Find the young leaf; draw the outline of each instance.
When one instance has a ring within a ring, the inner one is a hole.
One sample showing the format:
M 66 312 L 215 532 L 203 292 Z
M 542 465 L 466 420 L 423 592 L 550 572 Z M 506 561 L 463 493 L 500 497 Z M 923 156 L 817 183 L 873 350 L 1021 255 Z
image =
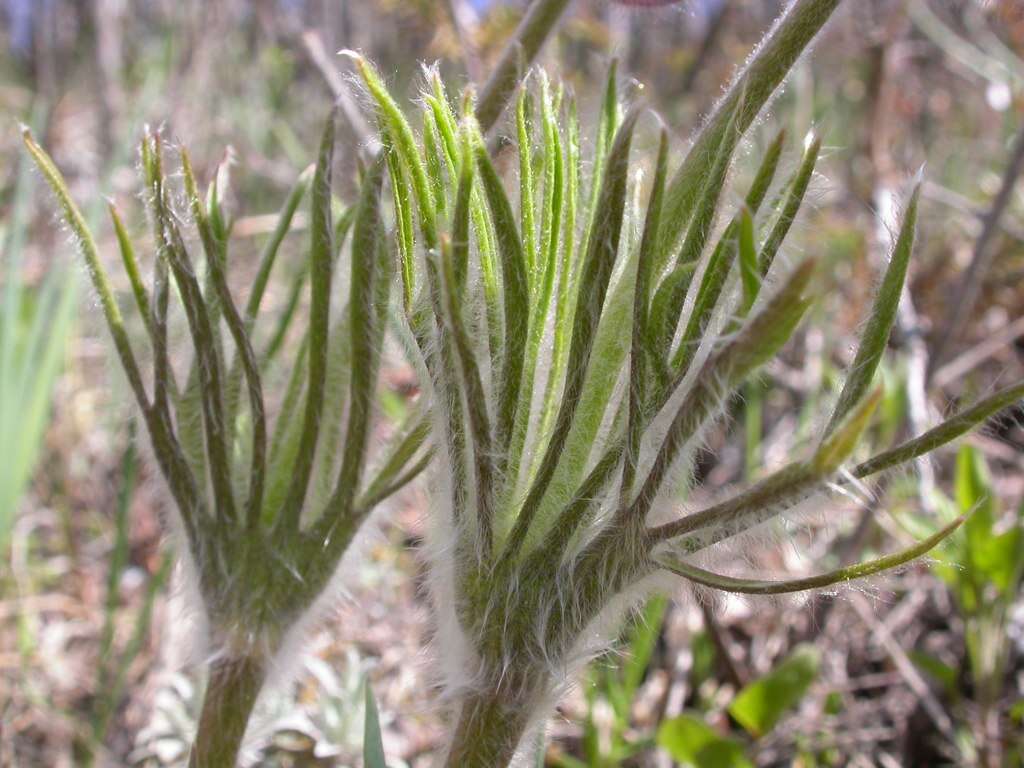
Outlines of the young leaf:
M 600 200 L 602 215 L 597 222 L 589 245 L 580 285 L 579 300 L 576 311 L 562 404 L 550 439 L 536 477 L 522 505 L 502 557 L 505 561 L 514 556 L 525 539 L 540 502 L 553 475 L 569 431 L 583 386 L 587 367 L 612 271 L 617 255 L 624 210 L 629 154 L 633 133 L 640 111 L 635 107 L 623 121 L 609 155 Z
M 821 661 L 819 651 L 812 645 L 803 645 L 795 648 L 791 654 L 767 674 L 744 687 L 729 706 L 729 713 L 755 738 L 765 735 L 773 729 L 785 712 L 798 704 L 817 676 Z

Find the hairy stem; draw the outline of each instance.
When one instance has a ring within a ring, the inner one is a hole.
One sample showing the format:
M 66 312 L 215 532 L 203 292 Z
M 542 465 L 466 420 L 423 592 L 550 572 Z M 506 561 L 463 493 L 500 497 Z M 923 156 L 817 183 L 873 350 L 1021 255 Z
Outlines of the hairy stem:
M 211 664 L 209 679 L 204 697 L 198 728 L 189 761 L 189 768 L 232 768 L 236 763 L 249 718 L 265 678 L 265 667 L 260 660 L 247 656 L 218 659 Z
M 453 733 L 452 741 L 444 764 L 447 768 L 493 768 L 510 764 L 528 726 L 530 708 L 517 699 L 511 701 L 505 698 L 497 690 L 485 690 L 468 696 L 464 699 Z

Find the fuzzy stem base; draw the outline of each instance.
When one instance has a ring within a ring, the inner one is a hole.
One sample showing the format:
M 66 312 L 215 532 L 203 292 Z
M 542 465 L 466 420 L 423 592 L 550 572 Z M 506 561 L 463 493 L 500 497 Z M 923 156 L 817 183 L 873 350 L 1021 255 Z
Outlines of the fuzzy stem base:
M 446 768 L 503 768 L 510 764 L 525 733 L 530 719 L 530 708 L 526 703 L 516 704 L 510 703 L 494 691 L 485 691 L 465 697 L 453 733 L 452 741 L 444 764 Z
M 238 756 L 247 725 L 265 678 L 265 666 L 260 660 L 249 657 L 219 659 L 211 667 L 196 736 L 189 759 L 189 768 L 235 768 Z

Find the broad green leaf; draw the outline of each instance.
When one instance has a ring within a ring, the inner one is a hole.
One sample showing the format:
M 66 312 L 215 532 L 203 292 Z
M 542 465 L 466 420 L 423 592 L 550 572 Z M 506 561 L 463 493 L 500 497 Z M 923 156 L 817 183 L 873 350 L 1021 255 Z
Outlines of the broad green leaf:
M 658 745 L 667 751 L 672 758 L 680 764 L 692 768 L 752 768 L 753 764 L 744 755 L 742 745 L 738 742 L 721 736 L 695 716 L 684 714 L 662 722 L 658 729 L 656 739 Z
M 1023 530 L 1020 523 L 1001 533 L 995 532 L 1000 512 L 983 455 L 970 445 L 963 445 L 959 451 L 955 476 L 956 500 L 961 511 L 967 518 L 964 528 L 966 578 L 981 588 L 983 581 L 993 584 L 1000 593 L 1005 593 L 1010 588 L 1015 577 L 1019 579 L 1019 564 L 1024 556 L 1019 549 Z
M 770 732 L 785 713 L 799 703 L 817 676 L 820 665 L 820 654 L 814 646 L 804 645 L 798 647 L 771 672 L 744 687 L 729 706 L 729 713 L 755 738 L 763 736 Z

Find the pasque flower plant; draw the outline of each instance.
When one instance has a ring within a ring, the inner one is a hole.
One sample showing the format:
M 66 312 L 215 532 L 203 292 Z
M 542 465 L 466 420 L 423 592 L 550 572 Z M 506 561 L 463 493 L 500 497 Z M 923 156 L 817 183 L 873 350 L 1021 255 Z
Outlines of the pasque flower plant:
M 715 231 L 736 149 L 782 80 L 839 4 L 839 0 L 794 0 L 713 111 L 673 173 L 668 132 L 661 128 L 656 156 L 639 162 L 631 148 L 643 106 L 622 107 L 612 69 L 590 152 L 585 159 L 574 99 L 540 72 L 524 82 L 522 73 L 567 5 L 567 0 L 536 0 L 477 103 L 470 89 L 454 108 L 436 72 L 429 71 L 416 131 L 369 61 L 350 53 L 378 115 L 383 150 L 365 166 L 358 203 L 335 217 L 330 182 L 335 129 L 329 120 L 315 167 L 301 175 L 267 244 L 243 310 L 236 307 L 227 254 L 231 223 L 222 205 L 228 169 L 220 168 L 203 199 L 186 151 L 181 153 L 187 213 L 176 211 L 163 168 L 164 143 L 158 134 L 146 135 L 140 156 L 156 250 L 152 290 L 143 283 L 131 238 L 113 205 L 110 212 L 133 295 L 153 355 L 152 381 L 144 375 L 94 241 L 54 164 L 26 131 L 25 144 L 53 189 L 80 248 L 173 501 L 183 560 L 193 575 L 207 629 L 209 679 L 191 764 L 220 767 L 234 764 L 257 695 L 288 642 L 328 599 L 340 559 L 373 507 L 433 462 L 429 561 L 440 653 L 453 720 L 444 765 L 492 767 L 510 764 L 577 664 L 605 645 L 620 617 L 672 574 L 705 587 L 756 595 L 828 586 L 907 562 L 948 536 L 960 521 L 896 554 L 816 576 L 774 583 L 709 571 L 718 545 L 787 515 L 828 508 L 830 489 L 853 484 L 946 444 L 1024 396 L 1024 384 L 1004 389 L 920 436 L 858 463 L 852 458 L 880 396 L 873 380 L 891 330 L 915 240 L 918 190 L 911 191 L 901 227 L 839 399 L 807 454 L 732 497 L 681 517 L 675 500 L 693 484 L 690 464 L 707 428 L 725 415 L 725 404 L 793 335 L 814 299 L 814 256 L 791 265 L 776 257 L 803 203 L 821 146 L 811 137 L 790 177 L 777 182 L 786 140 L 781 135 L 767 148 L 741 205 L 716 238 Z M 402 308 L 396 330 L 419 368 L 425 394 L 370 473 L 369 437 L 384 336 L 392 303 Z M 282 317 L 261 337 L 262 297 L 294 213 L 307 192 L 311 200 L 309 255 Z M 293 373 L 271 428 L 263 382 L 294 322 L 299 290 L 309 282 L 309 322 L 292 362 Z M 487 135 L 511 97 L 517 95 L 510 133 L 518 149 L 518 189 L 510 193 Z M 179 297 L 195 355 L 186 377 L 179 383 L 167 349 L 171 296 Z M 202 249 L 202 274 L 189 251 L 185 217 Z M 388 178 L 393 216 L 385 216 L 381 196 Z M 640 183 L 637 167 L 650 168 L 650 183 Z
M 204 274 L 189 251 L 183 215 L 176 211 L 163 167 L 164 140 L 150 132 L 141 145 L 141 164 L 156 251 L 152 291 L 144 284 L 131 237 L 112 202 L 110 213 L 132 294 L 153 354 L 152 380 L 148 385 L 93 238 L 54 163 L 25 130 L 25 144 L 55 193 L 82 252 L 121 363 L 145 423 L 156 459 L 173 499 L 182 560 L 195 586 L 204 627 L 196 641 L 207 652 L 208 682 L 190 764 L 207 768 L 234 765 L 256 698 L 290 638 L 300 632 L 334 594 L 329 588 L 341 558 L 374 506 L 417 475 L 429 458 L 425 417 L 413 412 L 369 473 L 371 421 L 392 278 L 392 265 L 380 208 L 382 165 L 367 169 L 359 202 L 336 217 L 332 211 L 331 172 L 335 130 L 333 114 L 325 129 L 317 164 L 300 175 L 263 250 L 245 307 L 240 310 L 228 285 L 230 222 L 222 205 L 228 168 L 221 165 L 203 200 L 186 150 L 180 150 L 187 215 L 202 247 Z M 306 195 L 311 198 L 309 251 L 282 316 L 269 319 L 261 308 L 266 286 L 297 209 Z M 309 284 L 309 323 L 296 345 L 288 386 L 270 430 L 263 386 L 264 375 L 275 364 L 296 317 L 296 304 L 303 284 Z M 177 380 L 167 340 L 171 295 L 180 298 L 195 356 L 184 380 Z M 348 260 L 348 295 L 338 291 L 342 250 Z
M 801 206 L 820 151 L 820 140 L 811 136 L 793 175 L 776 184 L 785 137 L 770 144 L 744 200 L 716 241 L 712 236 L 737 146 L 789 69 L 839 2 L 803 0 L 790 6 L 716 108 L 671 177 L 667 131 L 662 129 L 649 192 L 633 182 L 631 144 L 643 108 L 621 109 L 612 68 L 585 184 L 575 103 L 541 73 L 519 91 L 513 134 L 518 145 L 518 216 L 474 114 L 472 91 L 465 93 L 461 117 L 453 110 L 435 73 L 423 98 L 421 139 L 368 61 L 352 53 L 390 148 L 389 167 L 395 194 L 403 296 L 409 334 L 419 349 L 433 415 L 434 471 L 430 562 L 439 647 L 453 723 L 443 763 L 451 767 L 509 765 L 545 716 L 574 665 L 604 647 L 619 619 L 672 573 L 702 587 L 751 594 L 775 594 L 828 586 L 907 563 L 953 533 L 961 519 L 909 548 L 878 559 L 806 578 L 773 582 L 708 571 L 717 545 L 788 515 L 828 509 L 830 490 L 853 484 L 947 443 L 1024 396 L 1024 384 L 1003 390 L 917 438 L 858 463 L 851 460 L 882 393 L 872 382 L 888 341 L 910 261 L 917 222 L 919 182 L 909 194 L 902 225 L 861 335 L 856 357 L 834 408 L 808 453 L 729 499 L 680 517 L 674 501 L 692 482 L 691 464 L 706 429 L 724 415 L 726 401 L 791 338 L 814 299 L 814 256 L 790 266 L 775 258 Z

